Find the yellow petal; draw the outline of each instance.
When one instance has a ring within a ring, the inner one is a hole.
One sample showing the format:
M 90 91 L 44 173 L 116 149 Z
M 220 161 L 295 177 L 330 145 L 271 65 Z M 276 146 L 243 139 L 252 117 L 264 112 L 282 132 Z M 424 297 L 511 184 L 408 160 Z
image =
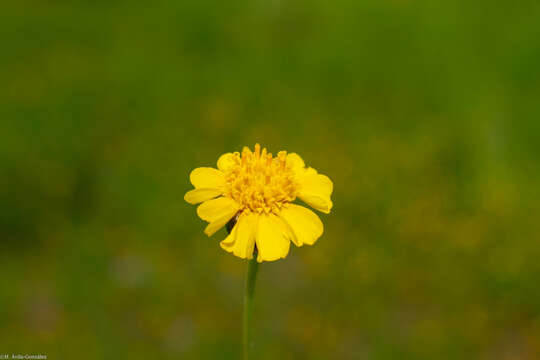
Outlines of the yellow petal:
M 330 199 L 329 197 L 321 197 L 316 195 L 308 194 L 299 195 L 300 200 L 301 199 L 307 204 L 313 208 L 324 213 L 328 214 L 332 208 L 333 207 L 333 203 Z
M 238 221 L 227 238 L 220 243 L 221 247 L 228 252 L 231 252 L 235 255 L 241 258 L 245 258 L 249 259 L 253 258 L 253 255 L 255 243 L 255 234 L 257 227 L 258 216 L 254 214 L 247 215 L 241 215 L 238 219 Z
M 224 171 L 229 170 L 232 166 L 236 165 L 236 156 L 232 153 L 227 153 L 220 156 L 220 157 L 217 162 L 217 166 L 219 170 Z
M 312 207 L 324 213 L 329 213 L 333 205 L 330 197 L 333 190 L 333 183 L 326 175 L 318 174 L 314 169 L 310 168 L 296 176 L 299 183 L 299 190 L 298 197 Z
M 215 221 L 208 224 L 204 231 L 205 234 L 210 237 L 218 231 L 227 224 L 227 223 L 235 214 L 231 215 L 233 216 L 224 216 L 220 218 Z
M 287 156 L 286 161 L 288 165 L 290 165 L 293 170 L 294 171 L 298 171 L 304 168 L 305 164 L 303 160 L 298 154 L 294 153 L 289 153 Z
M 317 215 L 312 211 L 302 206 L 290 204 L 288 206 L 280 211 L 279 215 L 290 228 L 293 235 L 291 239 L 297 246 L 301 246 L 304 244 L 312 245 L 323 233 L 323 224 Z
M 256 243 L 258 251 L 257 262 L 268 261 L 273 261 L 287 256 L 290 246 L 290 242 L 287 236 L 290 232 L 289 231 L 281 219 L 272 214 L 263 214 L 258 216 L 259 218 L 256 235 Z
M 232 252 L 234 248 L 236 238 L 237 230 L 238 227 L 235 225 L 232 229 L 231 231 L 225 239 L 220 242 L 220 244 L 221 248 L 222 248 L 228 252 Z
M 197 204 L 214 198 L 222 194 L 222 190 L 210 188 L 201 188 L 199 189 L 195 189 L 187 192 L 184 197 L 185 201 L 191 204 Z
M 216 199 L 209 200 L 198 206 L 197 211 L 198 216 L 205 221 L 212 222 L 218 219 L 227 214 L 231 213 L 236 214 L 240 207 L 236 201 L 231 198 L 227 197 L 220 197 Z
M 224 174 L 220 171 L 214 168 L 206 167 L 201 167 L 193 170 L 190 175 L 190 180 L 195 188 L 214 188 L 214 189 L 223 187 L 225 183 Z
M 201 219 L 202 219 L 211 223 L 206 227 L 204 231 L 208 236 L 212 235 L 225 225 L 236 214 L 240 208 L 237 202 L 230 198 L 226 197 L 221 197 L 216 199 L 206 201 L 197 208 L 197 213 Z

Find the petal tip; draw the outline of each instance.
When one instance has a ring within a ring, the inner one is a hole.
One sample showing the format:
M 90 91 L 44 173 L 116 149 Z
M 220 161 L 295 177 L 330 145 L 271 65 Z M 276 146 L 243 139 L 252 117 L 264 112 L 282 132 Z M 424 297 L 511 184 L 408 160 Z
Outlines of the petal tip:
M 330 213 L 333 206 L 333 205 L 331 202 L 326 208 L 318 209 L 320 211 L 325 214 L 329 214 Z
M 188 203 L 193 205 L 194 204 L 195 204 L 192 200 L 189 194 L 191 192 L 187 192 L 184 196 L 184 201 L 186 201 Z
M 210 167 L 200 167 L 192 170 L 190 174 L 190 181 L 195 188 L 217 188 L 221 187 L 224 183 L 224 174 L 220 170 Z

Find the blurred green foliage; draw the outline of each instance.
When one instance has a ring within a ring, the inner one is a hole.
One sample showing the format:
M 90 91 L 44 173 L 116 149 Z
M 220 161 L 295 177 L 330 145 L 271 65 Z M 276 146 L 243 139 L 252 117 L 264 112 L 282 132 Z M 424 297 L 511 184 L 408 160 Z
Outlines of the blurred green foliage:
M 244 262 L 222 251 L 217 244 L 226 232 L 207 238 L 193 208 L 182 200 L 189 188 L 188 173 L 196 166 L 213 166 L 220 154 L 259 142 L 274 152 L 283 149 L 300 153 L 307 163 L 334 179 L 334 210 L 322 216 L 326 232 L 315 246 L 292 250 L 287 259 L 260 267 L 256 298 L 256 351 L 261 359 L 540 359 L 540 239 L 538 234 L 540 169 L 540 1 L 497 2 L 487 1 L 342 0 L 162 1 L 151 3 L 131 1 L 29 1 L 3 3 L 1 17 L 0 97 L 0 353 L 43 353 L 54 359 L 239 359 Z

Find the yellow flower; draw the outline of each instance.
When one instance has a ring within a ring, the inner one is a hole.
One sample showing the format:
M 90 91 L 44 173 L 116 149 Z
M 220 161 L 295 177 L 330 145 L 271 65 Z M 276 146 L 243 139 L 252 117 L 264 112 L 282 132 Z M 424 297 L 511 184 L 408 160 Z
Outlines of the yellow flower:
M 184 199 L 191 204 L 203 203 L 196 208 L 198 216 L 209 223 L 204 232 L 210 237 L 236 216 L 236 223 L 229 235 L 220 244 L 223 249 L 241 258 L 252 259 L 256 245 L 258 261 L 273 261 L 287 256 L 291 240 L 296 246 L 311 245 L 323 234 L 323 223 L 313 211 L 293 203 L 297 197 L 312 207 L 324 213 L 329 213 L 333 205 L 330 197 L 333 190 L 333 183 L 327 176 L 320 174 L 313 168 L 306 168 L 304 162 L 298 154 L 280 151 L 275 158 L 265 148 L 261 150 L 260 145 L 256 143 L 254 152 L 244 146 L 241 154 L 237 152 L 223 154 L 217 162 L 217 168 L 203 167 L 194 169 L 189 176 L 195 189 L 186 193 Z

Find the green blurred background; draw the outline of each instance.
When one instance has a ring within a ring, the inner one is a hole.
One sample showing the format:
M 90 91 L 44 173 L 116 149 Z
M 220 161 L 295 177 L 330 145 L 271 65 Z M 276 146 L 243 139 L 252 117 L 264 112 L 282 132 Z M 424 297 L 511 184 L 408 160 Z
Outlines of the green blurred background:
M 334 207 L 330 215 L 321 214 L 326 232 L 314 247 L 293 248 L 286 259 L 260 267 L 256 297 L 256 359 L 540 359 L 540 194 L 540 2 L 374 0 L 269 0 L 237 1 L 199 0 L 146 3 L 131 1 L 17 1 L 4 3 L 0 21 L 0 263 L 0 353 L 42 353 L 54 359 L 239 359 L 240 353 L 242 297 L 245 263 L 218 248 L 225 230 L 208 239 L 203 233 L 204 224 L 182 197 L 191 187 L 187 175 L 196 166 L 214 166 L 219 155 L 259 142 L 275 153 L 281 149 L 297 152 L 311 165 L 334 180 Z

